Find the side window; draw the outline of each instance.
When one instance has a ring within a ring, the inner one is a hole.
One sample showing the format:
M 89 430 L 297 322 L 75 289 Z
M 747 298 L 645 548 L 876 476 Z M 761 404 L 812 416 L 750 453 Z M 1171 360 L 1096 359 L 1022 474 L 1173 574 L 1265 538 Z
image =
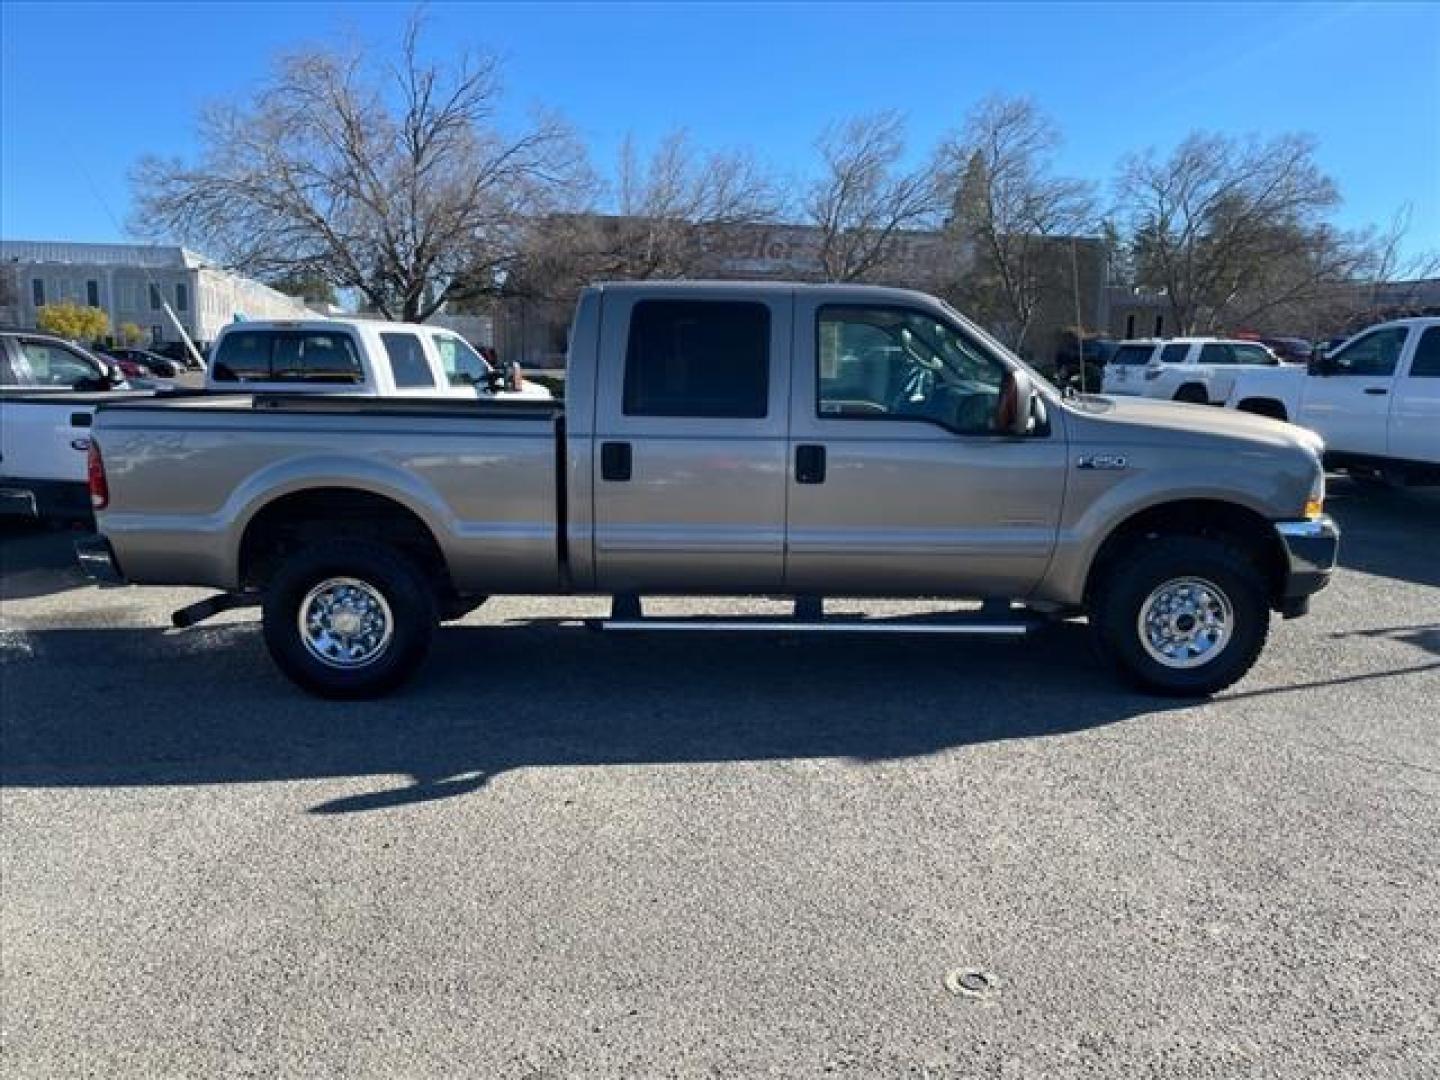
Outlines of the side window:
M 1368 333 L 1334 355 L 1332 359 L 1332 373 L 1339 376 L 1387 376 L 1393 374 L 1408 331 L 1406 327 L 1401 326 L 1378 330 Z
M 271 362 L 271 378 L 277 381 L 293 381 L 335 383 L 358 383 L 364 379 L 356 348 L 348 334 L 336 332 L 285 332 L 277 334 Z
M 1172 343 L 1161 349 L 1160 360 L 1161 364 L 1180 364 L 1184 363 L 1191 347 L 1184 343 Z
M 37 386 L 58 387 L 74 387 L 82 381 L 98 379 L 102 374 L 96 366 L 79 354 L 53 343 L 21 339 L 20 345 Z
M 1260 345 L 1234 345 L 1232 349 L 1236 363 L 1249 365 L 1268 366 L 1275 366 L 1279 360 L 1266 348 Z
M 435 388 L 435 383 L 421 341 L 416 335 L 409 333 L 382 333 L 381 335 L 391 367 L 396 387 L 401 389 L 416 388 Z
M 212 367 L 212 376 L 215 381 L 266 381 L 270 376 L 270 357 L 275 334 L 255 331 L 235 331 L 225 335 L 220 342 Z
M 0 386 L 18 386 L 21 382 L 18 372 L 12 362 L 5 342 L 0 339 Z
M 1210 343 L 1202 347 L 1198 362 L 1207 365 L 1229 365 L 1235 363 L 1232 345 L 1222 343 Z
M 488 367 L 483 358 L 462 339 L 449 334 L 438 333 L 431 335 L 447 380 L 452 387 L 484 386 Z
M 1409 373 L 1411 377 L 1440 378 L 1440 324 L 1426 329 L 1419 340 Z
M 1154 346 L 1150 344 L 1123 344 L 1117 348 L 1109 362 L 1111 365 L 1124 366 L 1140 366 L 1148 364 L 1154 351 Z
M 960 434 L 989 434 L 995 430 L 1000 391 L 1005 373 L 1004 365 L 950 326 L 925 313 L 905 308 L 830 306 L 821 309 L 817 327 L 817 415 L 823 419 L 876 419 L 928 421 Z
M 337 383 L 356 383 L 363 380 L 363 372 L 353 342 L 348 334 L 337 332 L 284 332 L 257 330 L 229 332 L 221 341 L 214 358 L 213 377 L 216 381 L 283 381 Z
M 770 315 L 768 306 L 757 302 L 648 300 L 637 303 L 631 313 L 623 389 L 623 411 L 626 416 L 726 418 L 764 418 L 768 412 Z

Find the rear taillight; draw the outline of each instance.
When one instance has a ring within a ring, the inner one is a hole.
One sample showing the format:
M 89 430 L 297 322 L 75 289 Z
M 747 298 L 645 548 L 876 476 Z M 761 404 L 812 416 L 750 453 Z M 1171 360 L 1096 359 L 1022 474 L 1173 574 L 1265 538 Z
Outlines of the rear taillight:
M 97 510 L 106 509 L 110 499 L 107 480 L 103 461 L 98 443 L 92 437 L 87 454 L 87 478 L 92 507 Z

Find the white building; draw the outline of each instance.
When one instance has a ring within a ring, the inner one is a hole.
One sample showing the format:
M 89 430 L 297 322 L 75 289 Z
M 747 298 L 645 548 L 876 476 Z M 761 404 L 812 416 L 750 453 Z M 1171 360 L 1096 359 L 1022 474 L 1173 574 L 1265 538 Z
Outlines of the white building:
M 101 308 L 109 315 L 112 335 L 126 322 L 137 325 L 153 344 L 179 338 L 161 305 L 167 302 L 194 341 L 203 344 L 213 340 L 221 327 L 240 316 L 251 319 L 304 317 L 311 315 L 303 301 L 221 268 L 192 251 L 177 246 L 0 240 L 0 323 L 34 327 L 39 307 L 64 300 Z

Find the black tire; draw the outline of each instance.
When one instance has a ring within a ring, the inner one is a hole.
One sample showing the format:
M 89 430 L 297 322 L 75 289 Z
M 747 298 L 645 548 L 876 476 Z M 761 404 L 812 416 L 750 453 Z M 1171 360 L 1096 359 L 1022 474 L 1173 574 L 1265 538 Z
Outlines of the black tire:
M 1202 385 L 1191 383 L 1180 387 L 1174 396 L 1173 400 L 1185 403 L 1208 405 L 1209 401 L 1208 393 Z
M 264 593 L 262 623 L 266 646 L 274 662 L 289 679 L 308 692 L 327 698 L 358 699 L 378 697 L 392 691 L 415 672 L 428 650 L 437 621 L 435 594 L 429 582 L 411 560 L 392 547 L 366 540 L 333 539 L 315 542 L 283 561 Z M 382 597 L 389 610 L 389 641 L 357 666 L 341 667 L 321 659 L 307 645 L 299 626 L 302 608 L 310 592 L 331 579 L 352 579 Z
M 1146 541 L 1118 556 L 1092 590 L 1089 616 L 1094 639 L 1101 656 L 1118 668 L 1123 677 L 1144 690 L 1170 696 L 1205 696 L 1227 688 L 1245 675 L 1260 654 L 1268 634 L 1270 612 L 1265 581 L 1259 570 L 1243 551 L 1214 539 L 1192 536 L 1172 536 Z M 1180 579 L 1197 579 L 1221 593 L 1230 606 L 1230 635 L 1213 657 L 1192 667 L 1173 667 L 1159 661 L 1147 648 L 1139 622 L 1146 602 L 1162 585 Z

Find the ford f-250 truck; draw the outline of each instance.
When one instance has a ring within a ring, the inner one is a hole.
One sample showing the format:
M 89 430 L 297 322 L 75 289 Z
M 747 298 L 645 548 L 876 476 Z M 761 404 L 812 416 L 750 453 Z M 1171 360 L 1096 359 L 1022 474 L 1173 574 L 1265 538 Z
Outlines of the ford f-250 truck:
M 389 691 L 417 667 L 437 625 L 497 593 L 598 593 L 615 597 L 608 628 L 824 630 L 1022 634 L 1040 618 L 1087 614 L 1100 647 L 1132 681 L 1159 692 L 1205 695 L 1240 679 L 1264 645 L 1271 610 L 1298 616 L 1332 572 L 1339 534 L 1324 513 L 1319 437 L 1273 419 L 1161 402 L 1062 395 L 942 301 L 911 291 L 840 285 L 646 283 L 593 286 L 582 294 L 573 323 L 565 404 L 235 395 L 144 401 L 100 408 L 94 428 L 90 476 L 100 535 L 79 544 L 81 562 L 104 580 L 217 587 L 223 593 L 175 616 L 182 625 L 233 604 L 260 602 L 267 649 L 284 673 L 310 692 L 365 697 Z M 794 619 L 649 620 L 641 608 L 645 594 L 777 594 L 796 598 Z M 925 623 L 825 617 L 824 597 L 962 597 L 986 601 L 974 615 Z

